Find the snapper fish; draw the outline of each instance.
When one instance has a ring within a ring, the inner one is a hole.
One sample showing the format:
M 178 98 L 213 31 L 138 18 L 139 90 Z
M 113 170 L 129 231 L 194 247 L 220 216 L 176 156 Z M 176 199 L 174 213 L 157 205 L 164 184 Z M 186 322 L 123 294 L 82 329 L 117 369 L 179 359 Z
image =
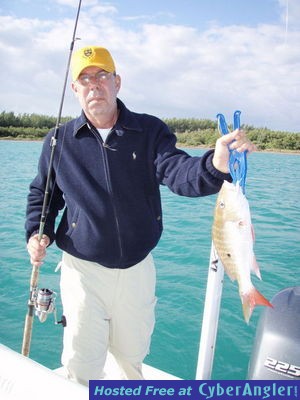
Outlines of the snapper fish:
M 249 323 L 250 318 L 256 305 L 268 306 L 272 307 L 271 303 L 255 288 L 251 281 L 251 272 L 261 279 L 259 268 L 256 259 L 253 248 L 254 238 L 254 231 L 252 226 L 250 210 L 248 201 L 238 181 L 236 184 L 225 181 L 224 182 L 217 198 L 214 214 L 214 220 L 212 230 L 212 238 L 214 246 L 227 274 L 231 280 L 237 280 L 239 288 L 239 294 L 241 299 L 245 321 Z

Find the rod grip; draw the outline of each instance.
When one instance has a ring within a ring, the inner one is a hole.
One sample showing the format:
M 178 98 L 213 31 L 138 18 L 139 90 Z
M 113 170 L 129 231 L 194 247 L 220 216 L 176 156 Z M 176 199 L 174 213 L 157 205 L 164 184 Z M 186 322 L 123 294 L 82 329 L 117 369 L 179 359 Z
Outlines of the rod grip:
M 33 307 L 34 306 L 29 306 L 29 309 L 27 314 L 25 320 L 24 330 L 22 348 L 22 354 L 27 357 L 29 356 L 31 339 L 32 334 L 32 330 L 34 313 Z M 30 310 L 31 307 L 32 307 L 32 310 Z

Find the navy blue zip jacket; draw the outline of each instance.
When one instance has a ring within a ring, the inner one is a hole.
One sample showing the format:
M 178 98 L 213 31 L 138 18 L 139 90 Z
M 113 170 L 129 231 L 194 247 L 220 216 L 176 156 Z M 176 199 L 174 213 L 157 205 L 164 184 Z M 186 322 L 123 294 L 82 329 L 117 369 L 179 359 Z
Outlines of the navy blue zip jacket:
M 196 197 L 213 194 L 219 191 L 224 179 L 230 180 L 230 176 L 215 169 L 212 163 L 213 151 L 208 151 L 201 157 L 192 157 L 175 147 L 176 137 L 160 119 L 146 114 L 132 113 L 118 98 L 119 118 L 104 144 L 96 129 L 89 123 L 84 114 L 60 127 L 54 157 L 50 207 L 47 214 L 44 232 L 61 249 L 74 256 L 82 259 L 96 262 L 110 268 L 127 268 L 141 261 L 157 244 L 162 232 L 162 213 L 159 184 L 167 185 L 174 193 L 185 196 Z M 51 150 L 50 143 L 54 132 L 50 132 L 45 139 L 39 163 L 38 174 L 31 184 L 28 199 L 26 224 L 27 238 L 38 231 Z M 58 212 L 64 208 L 62 218 L 55 232 L 55 222 Z

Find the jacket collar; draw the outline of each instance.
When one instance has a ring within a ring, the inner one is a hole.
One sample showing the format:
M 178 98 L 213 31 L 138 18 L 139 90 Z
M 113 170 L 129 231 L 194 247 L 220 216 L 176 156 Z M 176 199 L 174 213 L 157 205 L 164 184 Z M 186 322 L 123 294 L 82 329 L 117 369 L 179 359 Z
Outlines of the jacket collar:
M 127 109 L 123 102 L 117 98 L 117 106 L 120 111 L 118 119 L 114 127 L 114 129 L 118 135 L 123 135 L 127 131 L 131 131 L 132 133 L 137 132 L 137 133 L 142 131 L 142 128 L 139 122 L 134 113 Z M 91 124 L 82 110 L 80 117 L 74 120 L 74 136 L 76 136 L 81 129 L 86 126 L 90 127 Z

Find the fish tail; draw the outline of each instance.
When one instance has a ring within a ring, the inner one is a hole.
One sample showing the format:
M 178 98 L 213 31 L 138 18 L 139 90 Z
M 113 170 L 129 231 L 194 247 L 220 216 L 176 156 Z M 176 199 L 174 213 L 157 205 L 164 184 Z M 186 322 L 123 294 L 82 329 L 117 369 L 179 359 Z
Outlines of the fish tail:
M 255 307 L 255 306 L 260 305 L 264 306 L 273 307 L 271 303 L 253 286 L 252 287 L 247 293 L 245 293 L 241 294 L 241 296 L 243 311 L 244 317 L 246 322 L 249 323 L 250 318 Z

